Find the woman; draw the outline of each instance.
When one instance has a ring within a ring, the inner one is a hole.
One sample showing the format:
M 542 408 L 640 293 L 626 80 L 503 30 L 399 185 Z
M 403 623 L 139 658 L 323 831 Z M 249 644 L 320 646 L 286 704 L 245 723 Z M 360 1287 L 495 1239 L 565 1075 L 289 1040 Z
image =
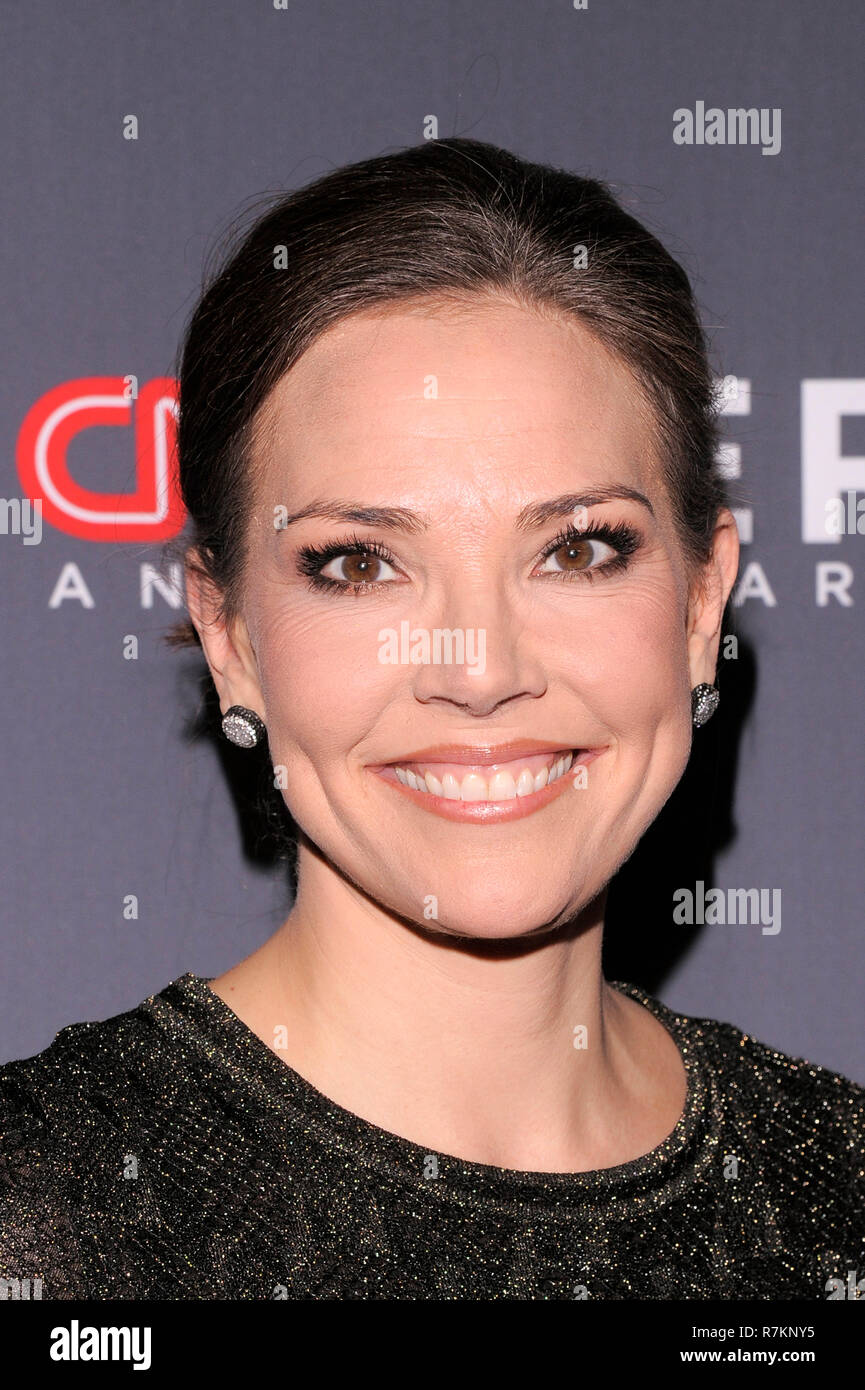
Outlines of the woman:
M 190 639 L 201 641 L 232 742 L 268 749 L 272 778 L 296 827 L 296 901 L 284 924 L 263 947 L 215 980 L 188 973 L 126 1015 L 64 1029 L 43 1053 L 0 1072 L 6 1172 L 0 1253 L 7 1278 L 42 1277 L 45 1298 L 825 1299 L 828 1281 L 863 1265 L 860 1148 L 865 1091 L 844 1077 L 774 1051 L 727 1024 L 677 1015 L 635 986 L 603 979 L 600 950 L 608 885 L 682 778 L 694 730 L 713 713 L 719 637 L 739 558 L 735 524 L 714 466 L 718 403 L 690 287 L 682 269 L 598 182 L 529 163 L 483 143 L 454 138 L 337 170 L 262 214 L 198 303 L 182 348 L 178 445 L 181 488 L 195 529 L 186 557 Z

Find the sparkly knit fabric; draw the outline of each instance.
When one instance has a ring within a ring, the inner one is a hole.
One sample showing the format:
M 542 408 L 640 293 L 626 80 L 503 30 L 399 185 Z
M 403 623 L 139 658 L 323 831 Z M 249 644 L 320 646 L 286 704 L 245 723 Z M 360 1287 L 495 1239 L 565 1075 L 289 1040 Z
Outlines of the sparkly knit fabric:
M 865 1089 L 832 1072 L 774 1051 L 728 1024 L 678 1015 L 631 984 L 614 985 L 655 1013 L 677 1042 L 688 1074 L 685 1110 L 668 1138 L 649 1154 L 613 1168 L 572 1175 L 512 1171 L 437 1154 L 371 1124 L 330 1101 L 274 1054 L 197 975 L 186 974 L 133 1010 L 103 1022 L 70 1025 L 40 1055 L 0 1067 L 0 1280 L 42 1279 L 42 1298 L 198 1300 L 347 1299 L 520 1300 L 543 1299 L 827 1299 L 831 1287 L 852 1287 L 865 1271 L 862 1147 Z

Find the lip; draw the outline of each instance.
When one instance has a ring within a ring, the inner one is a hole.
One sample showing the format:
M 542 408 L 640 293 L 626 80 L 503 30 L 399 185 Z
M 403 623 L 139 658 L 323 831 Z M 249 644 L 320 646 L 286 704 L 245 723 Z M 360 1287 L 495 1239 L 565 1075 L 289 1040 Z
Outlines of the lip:
M 576 750 L 568 745 L 522 740 L 514 743 L 468 748 L 464 745 L 442 745 L 414 751 L 404 762 L 417 762 L 437 760 L 494 767 L 499 763 L 534 754 L 575 752 L 574 762 L 567 773 L 537 792 L 499 802 L 479 801 L 457 801 L 427 792 L 419 792 L 399 781 L 393 771 L 393 764 L 401 765 L 399 758 L 388 764 L 368 765 L 367 770 L 377 776 L 379 780 L 430 813 L 450 821 L 481 824 L 497 824 L 521 819 L 542 809 L 573 787 L 573 774 L 579 766 L 585 767 L 606 751 L 605 747 Z
M 474 745 L 458 744 L 441 744 L 422 748 L 389 760 L 387 764 L 370 765 L 370 770 L 377 771 L 388 766 L 414 762 L 435 761 L 494 767 L 522 756 L 572 752 L 572 745 L 559 743 L 528 740 L 518 740 L 506 743 Z

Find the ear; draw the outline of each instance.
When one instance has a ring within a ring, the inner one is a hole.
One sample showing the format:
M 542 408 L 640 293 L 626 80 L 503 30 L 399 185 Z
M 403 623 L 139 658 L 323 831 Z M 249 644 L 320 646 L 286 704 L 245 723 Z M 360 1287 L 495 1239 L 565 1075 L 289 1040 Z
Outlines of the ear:
M 695 584 L 689 601 L 687 625 L 688 657 L 692 688 L 701 683 L 713 684 L 715 680 L 722 619 L 725 607 L 737 575 L 739 558 L 739 540 L 735 518 L 727 507 L 720 512 L 713 536 L 711 557 Z
M 259 681 L 257 663 L 244 619 L 239 616 L 229 623 L 220 613 L 221 591 L 207 575 L 199 556 L 193 550 L 187 557 L 185 565 L 187 605 L 190 617 L 198 633 L 219 698 L 221 712 L 225 714 L 232 705 L 242 705 L 256 713 L 266 722 L 263 697 Z

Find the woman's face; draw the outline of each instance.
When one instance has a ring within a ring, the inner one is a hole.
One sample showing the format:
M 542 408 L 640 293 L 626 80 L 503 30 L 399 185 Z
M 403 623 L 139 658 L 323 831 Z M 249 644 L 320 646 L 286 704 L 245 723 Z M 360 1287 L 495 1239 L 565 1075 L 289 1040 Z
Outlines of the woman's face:
M 721 613 L 736 569 L 728 534 L 715 597 L 689 605 L 686 570 L 650 441 L 650 419 L 632 377 L 578 322 L 555 320 L 495 299 L 454 310 L 424 304 L 356 315 L 327 330 L 284 377 L 263 408 L 254 456 L 255 492 L 243 613 L 230 662 L 208 647 L 223 701 L 256 708 L 267 724 L 272 763 L 285 768 L 283 794 L 294 820 L 337 869 L 378 903 L 432 929 L 480 938 L 514 938 L 568 920 L 595 897 L 630 853 L 681 777 L 691 748 L 690 687 L 713 678 Z

